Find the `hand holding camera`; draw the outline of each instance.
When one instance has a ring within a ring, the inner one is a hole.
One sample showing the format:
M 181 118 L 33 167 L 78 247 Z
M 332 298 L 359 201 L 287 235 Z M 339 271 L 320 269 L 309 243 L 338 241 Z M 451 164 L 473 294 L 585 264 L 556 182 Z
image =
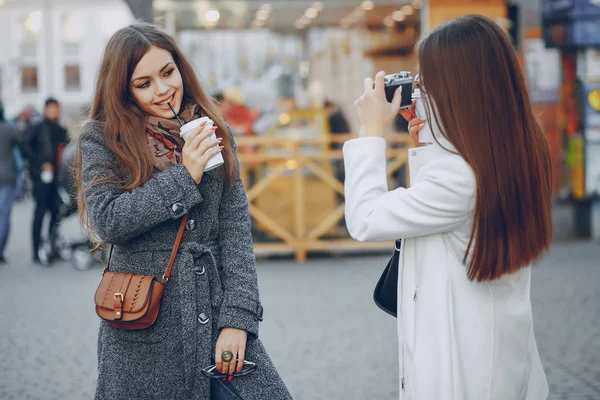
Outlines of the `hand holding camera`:
M 355 102 L 355 107 L 360 125 L 359 136 L 383 136 L 384 131 L 386 126 L 390 124 L 398 112 L 400 107 L 402 98 L 401 91 L 401 85 L 394 87 L 391 103 L 387 101 L 385 86 L 385 72 L 381 71 L 375 76 L 375 81 L 371 78 L 364 79 L 364 92 Z

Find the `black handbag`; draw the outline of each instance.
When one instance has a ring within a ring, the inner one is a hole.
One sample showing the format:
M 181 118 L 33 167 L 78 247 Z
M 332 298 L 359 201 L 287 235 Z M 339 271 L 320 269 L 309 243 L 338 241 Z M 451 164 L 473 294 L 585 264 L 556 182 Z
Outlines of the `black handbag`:
M 395 250 L 393 255 L 385 268 L 374 289 L 373 298 L 376 305 L 385 312 L 397 318 L 397 299 L 398 277 L 398 265 L 401 246 L 401 240 L 396 240 L 395 245 Z

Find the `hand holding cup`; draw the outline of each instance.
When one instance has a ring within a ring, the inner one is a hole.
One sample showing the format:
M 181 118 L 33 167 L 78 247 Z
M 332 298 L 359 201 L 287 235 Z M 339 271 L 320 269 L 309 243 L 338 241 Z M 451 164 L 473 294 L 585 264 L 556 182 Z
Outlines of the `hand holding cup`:
M 196 126 L 187 129 L 183 129 L 187 124 L 182 127 L 182 137 L 186 141 L 182 150 L 183 164 L 194 181 L 199 184 L 202 178 L 204 172 L 209 170 L 207 166 L 213 157 L 217 155 L 221 156 L 221 162 L 222 160 L 221 152 L 224 146 L 219 146 L 223 138 L 216 138 L 215 132 L 218 128 L 212 126 L 212 121 L 207 119 L 195 124 Z M 217 166 L 222 164 L 216 164 L 213 168 Z

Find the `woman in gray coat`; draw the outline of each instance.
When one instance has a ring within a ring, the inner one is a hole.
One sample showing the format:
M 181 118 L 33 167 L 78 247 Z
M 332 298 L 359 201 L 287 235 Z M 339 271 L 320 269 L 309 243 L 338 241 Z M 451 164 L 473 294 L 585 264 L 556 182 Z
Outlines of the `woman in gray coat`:
M 76 166 L 78 178 L 80 210 L 90 230 L 104 242 L 114 246 L 110 263 L 111 270 L 161 277 L 169 258 L 182 216 L 188 214 L 189 218 L 170 278 L 166 284 L 157 321 L 149 328 L 131 331 L 112 328 L 102 321 L 99 329 L 97 399 L 246 399 L 292 399 L 258 337 L 258 326 L 263 310 L 260 304 L 247 201 L 239 174 L 234 140 L 213 101 L 202 89 L 191 67 L 170 37 L 151 25 L 139 22 L 116 32 L 107 45 L 100 68 L 90 122 L 86 124 L 79 138 Z M 185 123 L 202 116 L 208 116 L 216 126 L 202 125 L 193 130 L 185 142 L 179 135 L 179 126 L 173 112 Z M 213 363 L 228 379 L 208 379 L 201 371 Z M 206 162 L 220 151 L 225 165 L 205 172 Z M 239 376 L 244 360 L 255 362 L 258 368 L 246 375 Z M 215 130 L 217 140 L 209 140 Z

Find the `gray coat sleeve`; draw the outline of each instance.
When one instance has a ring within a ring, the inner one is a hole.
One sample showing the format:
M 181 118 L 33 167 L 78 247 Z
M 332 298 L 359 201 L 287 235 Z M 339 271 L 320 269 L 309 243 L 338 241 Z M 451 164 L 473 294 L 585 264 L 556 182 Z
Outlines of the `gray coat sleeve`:
M 193 207 L 202 201 L 202 197 L 195 183 L 184 166 L 180 164 L 163 172 L 157 173 L 142 185 L 130 191 L 123 191 L 117 183 L 106 181 L 90 185 L 94 180 L 109 180 L 114 177 L 114 171 L 108 167 L 117 160 L 113 152 L 106 146 L 103 129 L 99 125 L 87 124 L 78 140 L 82 159 L 83 196 L 90 224 L 103 241 L 113 244 L 122 244 L 163 222 L 172 219 L 179 219 Z
M 222 273 L 221 278 L 224 290 L 224 300 L 221 307 L 218 328 L 229 327 L 245 330 L 252 336 L 257 337 L 259 321 L 262 321 L 262 307 L 260 303 L 256 269 L 256 262 L 253 247 L 251 232 L 251 221 L 248 209 L 248 202 L 239 173 L 233 184 L 225 184 L 221 201 L 219 215 L 220 232 L 219 243 L 222 267 Z M 233 148 L 235 152 L 235 143 L 230 131 Z

